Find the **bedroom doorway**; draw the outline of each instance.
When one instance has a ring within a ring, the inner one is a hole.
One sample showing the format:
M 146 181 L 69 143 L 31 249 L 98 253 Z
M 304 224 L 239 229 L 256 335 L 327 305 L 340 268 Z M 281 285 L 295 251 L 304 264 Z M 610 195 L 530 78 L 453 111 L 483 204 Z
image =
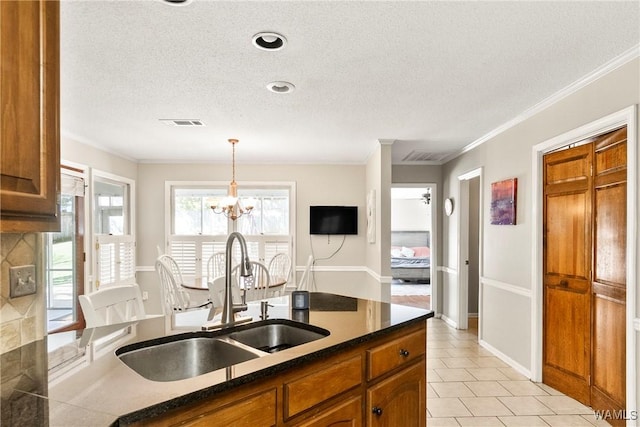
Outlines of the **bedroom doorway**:
M 433 239 L 433 207 L 435 200 L 435 186 L 424 184 L 418 184 L 410 185 L 406 184 L 401 186 L 395 186 L 391 188 L 391 270 L 392 277 L 391 288 L 391 302 L 394 303 L 428 309 L 432 309 L 432 286 L 431 251 Z

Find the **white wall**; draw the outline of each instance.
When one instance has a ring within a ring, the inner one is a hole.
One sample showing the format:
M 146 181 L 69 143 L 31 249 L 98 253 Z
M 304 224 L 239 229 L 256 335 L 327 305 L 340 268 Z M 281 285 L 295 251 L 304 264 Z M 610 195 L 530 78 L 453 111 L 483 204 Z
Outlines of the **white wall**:
M 344 295 L 369 294 L 369 285 L 362 282 L 361 275 L 367 262 L 364 248 L 366 244 L 366 229 L 365 206 L 366 201 L 365 178 L 365 165 L 257 165 L 237 164 L 236 179 L 240 188 L 246 182 L 296 182 L 296 218 L 291 218 L 297 225 L 295 263 L 302 269 L 313 247 L 316 259 L 327 257 L 337 249 L 342 241 L 342 236 L 309 236 L 309 205 L 358 205 L 358 236 L 347 236 L 344 245 L 332 259 L 317 261 L 314 279 L 319 290 L 338 290 Z M 152 268 L 156 257 L 156 245 L 164 249 L 165 211 L 165 181 L 229 181 L 231 176 L 231 165 L 207 164 L 142 164 L 138 165 L 137 200 L 138 208 L 137 248 L 139 272 L 138 281 L 143 289 L 150 292 L 149 307 L 159 311 L 160 303 L 156 275 Z M 333 273 L 337 271 L 346 271 L 345 275 L 351 279 L 336 286 Z
M 637 58 L 570 94 L 538 113 L 488 140 L 483 144 L 445 164 L 443 170 L 443 193 L 441 199 L 459 196 L 459 175 L 483 166 L 483 232 L 481 276 L 482 295 L 480 316 L 483 317 L 481 335 L 486 343 L 525 371 L 531 370 L 531 329 L 532 325 L 531 298 L 533 230 L 532 211 L 532 147 L 553 137 L 640 102 L 640 62 Z M 457 249 L 458 210 L 452 216 L 443 219 L 443 315 L 457 319 Z M 490 183 L 512 177 L 518 178 L 517 213 L 517 226 L 489 225 Z M 628 285 L 638 287 L 637 282 Z M 635 188 L 640 188 L 637 182 Z
M 424 203 L 422 199 L 392 199 L 391 208 L 391 231 L 426 231 L 430 230 L 431 216 L 431 210 L 429 206 Z

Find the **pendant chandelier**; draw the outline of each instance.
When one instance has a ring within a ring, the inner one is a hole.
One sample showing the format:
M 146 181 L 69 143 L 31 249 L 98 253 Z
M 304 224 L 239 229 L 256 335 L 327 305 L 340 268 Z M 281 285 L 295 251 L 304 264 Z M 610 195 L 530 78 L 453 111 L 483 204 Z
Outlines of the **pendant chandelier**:
M 232 144 L 232 180 L 229 185 L 227 196 L 218 202 L 219 201 L 214 201 L 215 204 L 211 205 L 213 212 L 217 214 L 222 214 L 234 221 L 244 214 L 250 214 L 256 202 L 253 199 L 249 198 L 243 201 L 240 200 L 237 195 L 237 184 L 235 180 L 235 145 L 240 141 L 236 139 L 229 139 L 228 142 Z

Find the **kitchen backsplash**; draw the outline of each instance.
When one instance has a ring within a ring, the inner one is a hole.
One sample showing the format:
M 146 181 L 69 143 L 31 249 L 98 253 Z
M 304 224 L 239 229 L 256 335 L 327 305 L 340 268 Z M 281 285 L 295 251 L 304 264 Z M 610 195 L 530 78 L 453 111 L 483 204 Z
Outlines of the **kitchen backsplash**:
M 45 332 L 44 278 L 41 245 L 41 235 L 37 233 L 1 233 L 0 237 L 1 265 L 0 318 L 0 355 L 42 338 Z M 11 267 L 31 264 L 36 265 L 36 276 L 37 290 L 36 294 L 18 297 L 10 299 L 9 276 L 9 268 Z

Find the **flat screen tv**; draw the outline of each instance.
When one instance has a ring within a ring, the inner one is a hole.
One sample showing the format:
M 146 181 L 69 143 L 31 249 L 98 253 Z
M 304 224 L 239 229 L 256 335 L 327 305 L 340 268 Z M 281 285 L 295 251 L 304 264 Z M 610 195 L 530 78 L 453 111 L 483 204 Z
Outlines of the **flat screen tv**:
M 357 206 L 310 206 L 310 234 L 343 235 L 358 235 L 358 213 Z

